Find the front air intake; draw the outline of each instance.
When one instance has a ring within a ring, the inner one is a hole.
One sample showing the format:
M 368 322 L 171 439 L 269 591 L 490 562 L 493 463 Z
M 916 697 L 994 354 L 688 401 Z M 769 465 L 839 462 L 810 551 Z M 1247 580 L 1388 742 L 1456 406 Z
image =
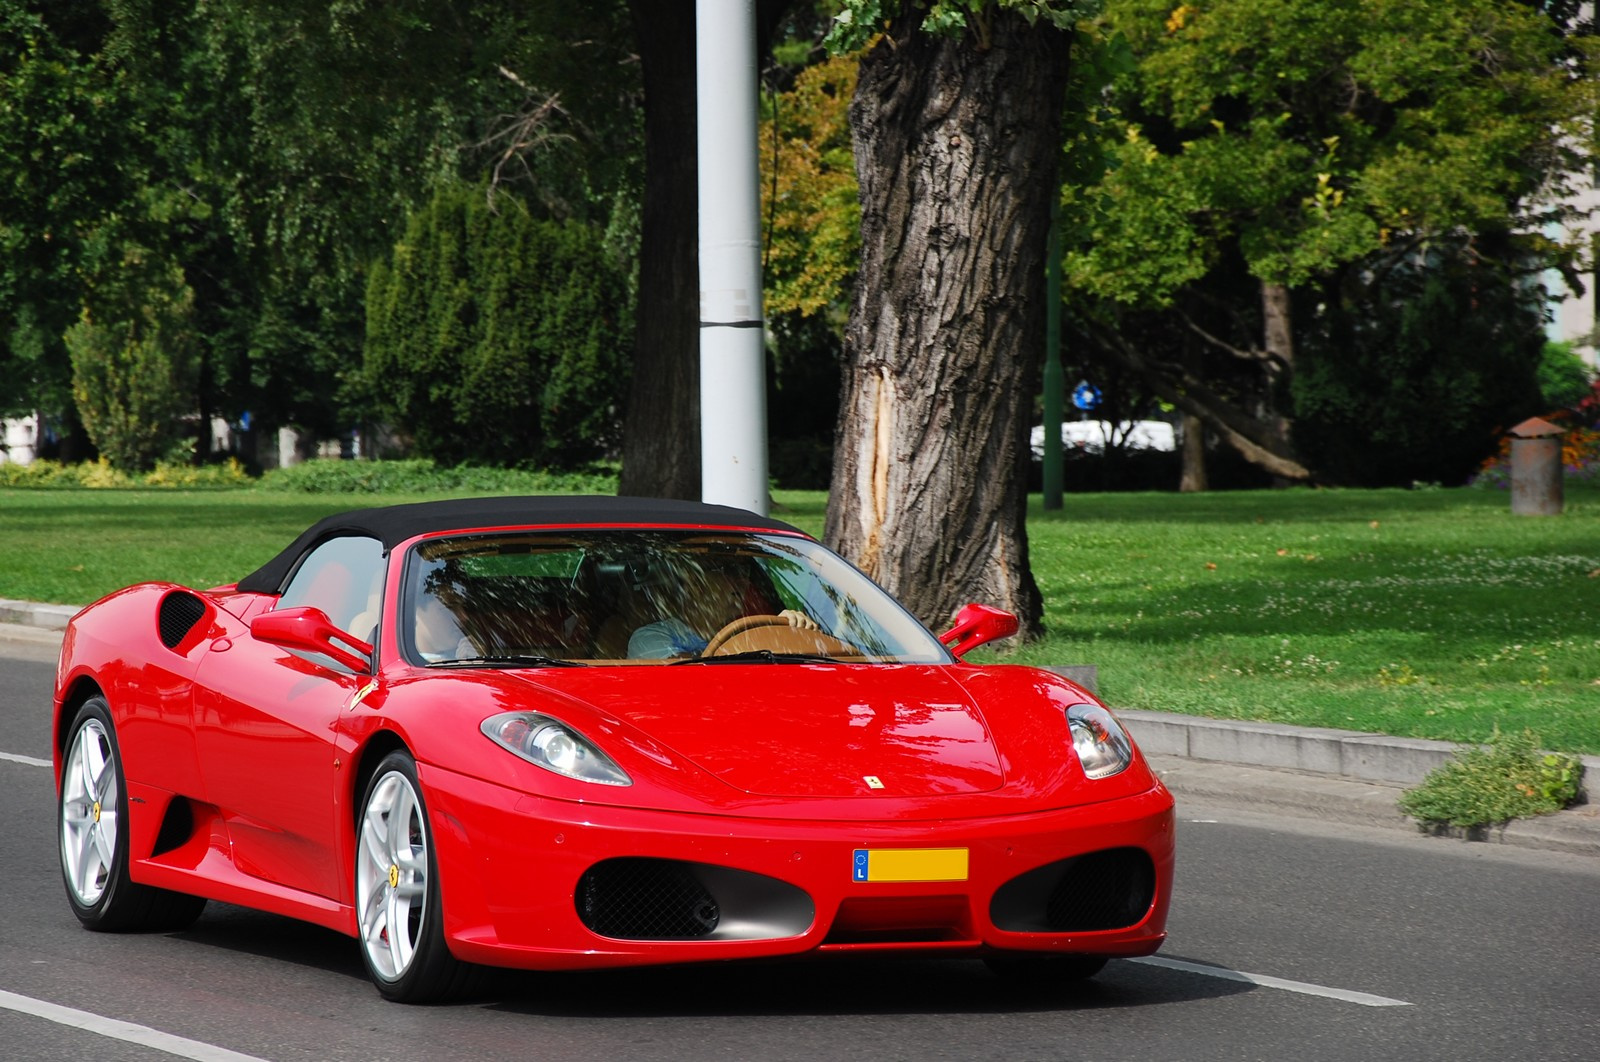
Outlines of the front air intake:
M 576 899 L 580 918 L 592 932 L 610 938 L 643 940 L 704 939 L 716 931 L 721 915 L 717 901 L 685 864 L 670 860 L 646 858 L 617 858 L 604 861 L 589 869 L 579 881 Z
M 169 649 L 175 649 L 201 620 L 206 614 L 206 604 L 194 594 L 182 591 L 174 591 L 163 597 L 158 610 L 158 625 L 160 640 Z
M 1099 851 L 1048 864 L 1013 879 L 997 890 L 991 904 L 991 919 L 999 929 L 1014 932 L 1087 932 L 1130 928 L 1146 918 L 1155 897 L 1155 872 L 1151 857 L 1142 849 L 1127 847 Z

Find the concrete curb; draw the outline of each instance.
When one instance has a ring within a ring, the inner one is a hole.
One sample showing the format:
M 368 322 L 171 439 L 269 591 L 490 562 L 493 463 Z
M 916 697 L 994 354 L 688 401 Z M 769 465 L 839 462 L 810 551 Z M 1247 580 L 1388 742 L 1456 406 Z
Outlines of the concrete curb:
M 80 611 L 80 607 L 37 603 L 17 600 L 0 599 L 0 624 L 35 628 L 41 630 L 58 632 L 63 631 L 69 620 Z
M 1129 709 L 1116 709 L 1163 780 L 1183 804 L 1191 801 L 1417 833 L 1418 826 L 1395 806 L 1399 795 L 1453 756 L 1455 744 L 1359 732 L 1202 717 Z M 1511 823 L 1502 828 L 1475 832 L 1465 839 L 1600 858 L 1600 804 L 1585 804 L 1555 814 Z M 65 623 L 78 611 L 75 607 L 0 600 L 0 639 L 58 646 Z M 1097 675 L 1093 667 L 1051 669 L 1093 689 Z M 1600 786 L 1600 757 L 1584 755 L 1585 779 L 1590 786 Z
M 1302 727 L 1272 723 L 1220 719 L 1117 708 L 1117 715 L 1131 724 L 1141 748 L 1149 754 L 1327 775 L 1352 781 L 1409 787 L 1422 782 L 1427 775 L 1452 757 L 1458 745 L 1448 742 L 1387 736 L 1372 733 Z M 1600 756 L 1582 756 L 1587 784 L 1600 783 Z
M 1297 727 L 1284 724 L 1206 718 L 1119 708 L 1116 713 L 1134 728 L 1140 746 L 1149 754 L 1307 772 L 1372 783 L 1411 785 L 1420 781 L 1432 770 L 1450 758 L 1454 746 L 1445 742 L 1385 737 L 1364 732 Z
M 1182 804 L 1190 799 L 1238 808 L 1417 833 L 1421 827 L 1397 808 L 1398 796 L 1452 756 L 1457 746 L 1451 743 L 1345 731 L 1117 709 L 1156 770 Z M 1567 810 L 1486 829 L 1442 831 L 1442 836 L 1600 858 L 1600 804 L 1582 803 Z M 1600 785 L 1600 757 L 1583 756 L 1586 786 Z

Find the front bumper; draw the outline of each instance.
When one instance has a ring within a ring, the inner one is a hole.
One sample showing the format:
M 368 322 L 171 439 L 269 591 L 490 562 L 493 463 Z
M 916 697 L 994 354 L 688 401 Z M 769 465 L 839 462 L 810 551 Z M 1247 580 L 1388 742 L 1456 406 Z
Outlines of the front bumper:
M 1158 782 L 1140 794 L 1079 807 L 1023 815 L 924 822 L 802 822 L 638 810 L 539 798 L 438 768 L 420 770 L 436 843 L 446 939 L 457 958 L 488 965 L 536 969 L 607 967 L 866 950 L 972 953 L 1029 951 L 1124 956 L 1151 954 L 1164 940 L 1174 856 L 1173 799 Z M 924 875 L 913 856 L 910 875 L 947 880 L 874 880 L 857 869 L 859 852 L 900 854 L 936 850 Z M 657 921 L 617 907 L 625 889 L 672 916 Z M 1061 900 L 1069 877 L 1078 895 Z

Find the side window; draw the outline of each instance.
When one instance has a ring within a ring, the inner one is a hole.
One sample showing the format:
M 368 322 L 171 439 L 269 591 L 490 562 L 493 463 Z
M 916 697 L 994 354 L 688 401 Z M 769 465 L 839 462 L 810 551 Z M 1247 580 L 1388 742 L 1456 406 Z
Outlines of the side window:
M 304 558 L 281 596 L 276 608 L 314 607 L 322 610 L 336 626 L 364 640 L 371 640 L 377 624 L 385 567 L 384 550 L 379 540 L 365 537 L 346 536 L 331 539 L 317 546 Z

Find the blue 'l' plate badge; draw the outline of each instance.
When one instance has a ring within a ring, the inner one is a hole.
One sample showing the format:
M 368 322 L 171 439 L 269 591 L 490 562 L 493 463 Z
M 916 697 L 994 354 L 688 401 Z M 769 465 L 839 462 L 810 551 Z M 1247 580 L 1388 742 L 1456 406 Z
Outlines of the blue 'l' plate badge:
M 869 850 L 859 849 L 853 852 L 853 880 L 859 882 L 869 881 Z

